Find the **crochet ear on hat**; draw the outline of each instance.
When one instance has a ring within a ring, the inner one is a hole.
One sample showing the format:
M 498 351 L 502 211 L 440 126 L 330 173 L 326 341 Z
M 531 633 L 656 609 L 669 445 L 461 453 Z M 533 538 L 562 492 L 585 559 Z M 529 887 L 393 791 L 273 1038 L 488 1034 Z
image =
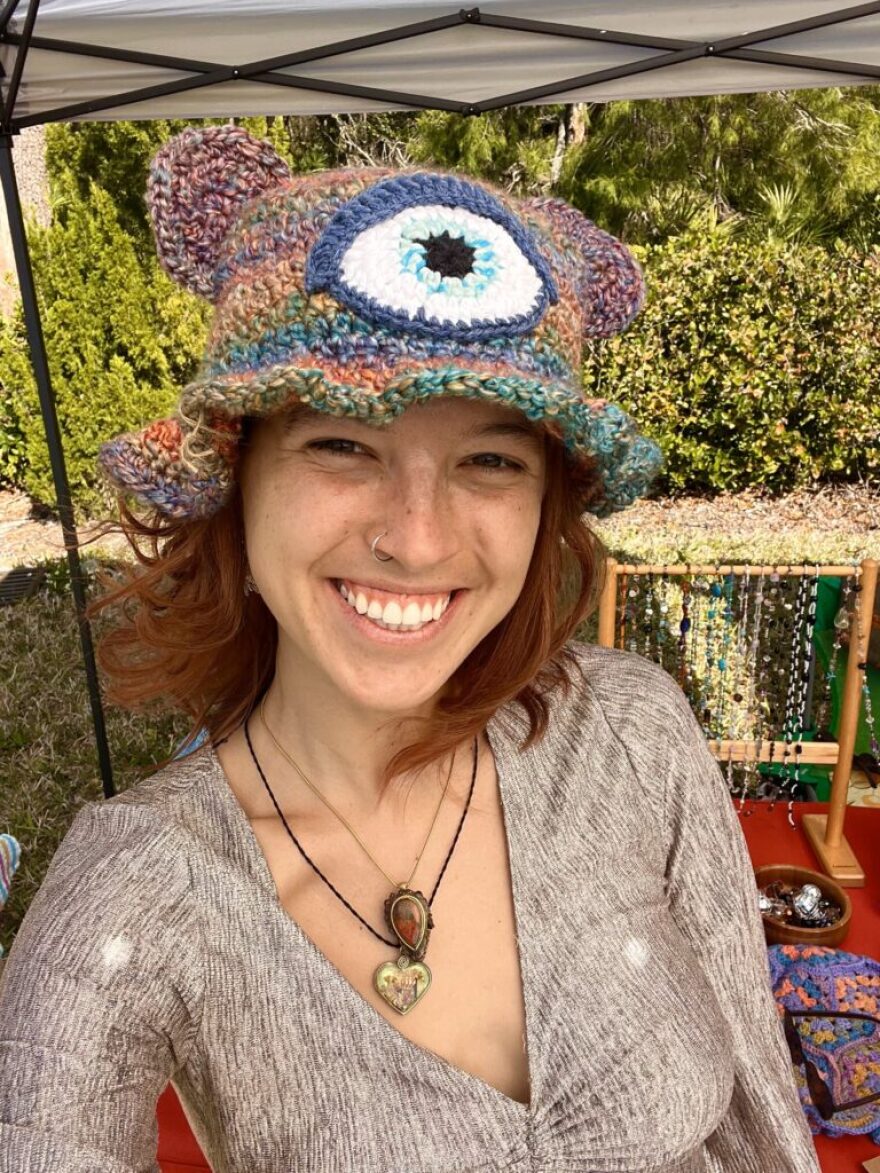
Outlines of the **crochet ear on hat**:
M 240 420 L 217 420 L 212 430 L 215 440 L 211 443 L 200 437 L 197 432 L 183 431 L 177 419 L 154 421 L 140 432 L 123 434 L 101 446 L 98 459 L 101 468 L 115 486 L 156 507 L 167 516 L 192 519 L 211 516 L 226 501 L 230 489 L 235 459 L 236 442 L 240 433 Z M 199 452 L 193 452 L 192 448 L 200 439 Z M 198 466 L 190 459 L 194 455 L 198 457 Z
M 599 228 L 583 214 L 561 199 L 549 197 L 539 197 L 524 201 L 522 207 L 527 216 L 529 208 L 538 210 L 549 219 L 558 246 L 569 252 L 573 249 L 577 251 L 579 279 L 576 286 L 576 293 L 582 309 L 582 330 L 585 337 L 603 338 L 611 336 L 625 329 L 642 308 L 645 298 L 645 284 L 642 272 L 629 250 L 617 239 Z
M 290 178 L 289 168 L 269 144 L 232 125 L 188 129 L 170 141 L 156 155 L 151 166 L 147 189 L 147 201 L 153 224 L 158 255 L 163 268 L 177 283 L 212 301 L 215 295 L 213 277 L 220 247 L 242 206 L 266 190 L 274 188 Z

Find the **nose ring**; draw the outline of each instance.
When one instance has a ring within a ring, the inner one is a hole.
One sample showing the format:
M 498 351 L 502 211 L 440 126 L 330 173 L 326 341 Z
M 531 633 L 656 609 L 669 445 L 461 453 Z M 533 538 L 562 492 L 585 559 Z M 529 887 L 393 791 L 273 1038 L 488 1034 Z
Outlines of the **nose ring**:
M 393 559 L 393 555 L 384 554 L 380 553 L 377 549 L 378 542 L 385 536 L 387 535 L 387 531 L 384 531 L 374 538 L 370 544 L 370 549 L 373 557 L 380 562 L 386 562 Z

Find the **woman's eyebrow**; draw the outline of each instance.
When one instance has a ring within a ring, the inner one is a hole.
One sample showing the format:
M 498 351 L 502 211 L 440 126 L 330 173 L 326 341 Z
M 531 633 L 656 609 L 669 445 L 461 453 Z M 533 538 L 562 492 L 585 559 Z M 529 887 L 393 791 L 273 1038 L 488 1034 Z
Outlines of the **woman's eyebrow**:
M 282 430 L 286 435 L 296 427 L 312 426 L 317 427 L 332 425 L 344 422 L 342 417 L 337 417 L 329 414 L 306 410 L 294 410 L 283 413 Z
M 536 429 L 525 420 L 521 422 L 515 421 L 506 421 L 488 424 L 470 429 L 465 435 L 464 439 L 474 439 L 488 437 L 506 438 L 507 437 L 524 439 L 537 444 L 541 444 L 541 438 Z

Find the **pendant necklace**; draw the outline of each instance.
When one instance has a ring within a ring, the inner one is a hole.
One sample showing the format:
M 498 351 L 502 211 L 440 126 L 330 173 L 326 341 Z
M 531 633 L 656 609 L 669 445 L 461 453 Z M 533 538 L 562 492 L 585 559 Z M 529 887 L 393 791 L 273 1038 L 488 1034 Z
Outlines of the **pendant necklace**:
M 434 926 L 431 907 L 461 832 L 474 789 L 478 768 L 478 738 L 474 739 L 472 776 L 467 800 L 452 842 L 430 898 L 410 886 L 435 824 L 449 785 L 454 763 L 454 755 L 439 804 L 409 879 L 395 882 L 384 870 L 346 820 L 320 792 L 279 742 L 268 725 L 263 710 L 265 696 L 260 704 L 259 713 L 263 726 L 279 751 L 313 792 L 344 825 L 368 857 L 393 887 L 384 904 L 385 921 L 396 939 L 391 941 L 380 935 L 346 900 L 307 855 L 290 828 L 269 785 L 251 742 L 246 720 L 243 729 L 250 754 L 287 833 L 307 863 L 345 906 L 377 939 L 398 951 L 398 959 L 381 963 L 373 973 L 373 987 L 386 1003 L 399 1013 L 406 1014 L 425 996 L 431 984 L 431 972 L 424 961 L 431 930 Z

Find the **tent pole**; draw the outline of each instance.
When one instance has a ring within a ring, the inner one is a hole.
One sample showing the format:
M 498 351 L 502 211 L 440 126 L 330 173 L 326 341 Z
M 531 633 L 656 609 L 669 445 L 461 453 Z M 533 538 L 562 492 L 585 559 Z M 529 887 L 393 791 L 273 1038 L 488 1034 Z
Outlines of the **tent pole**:
M 33 367 L 47 440 L 78 623 L 98 752 L 98 759 L 105 797 L 112 797 L 115 792 L 90 624 L 85 614 L 86 600 L 85 582 L 78 553 L 78 542 L 64 456 L 33 277 L 12 153 L 13 142 L 10 134 L 3 132 L 0 136 L 0 177 L 4 194 Z

